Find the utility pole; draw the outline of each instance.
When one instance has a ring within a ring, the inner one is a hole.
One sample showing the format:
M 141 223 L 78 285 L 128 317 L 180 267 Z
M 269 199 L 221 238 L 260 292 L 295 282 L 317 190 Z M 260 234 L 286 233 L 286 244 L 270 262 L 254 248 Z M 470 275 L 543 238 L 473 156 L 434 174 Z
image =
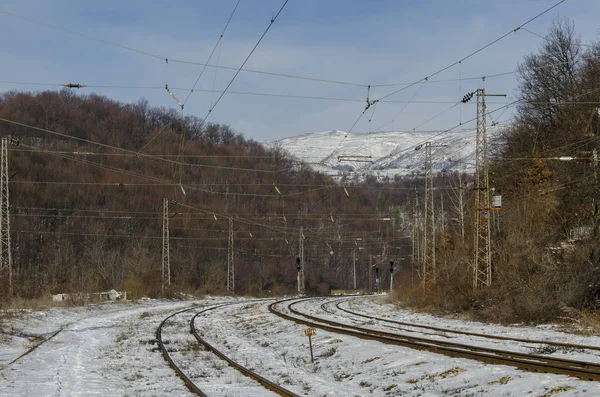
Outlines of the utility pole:
M 507 96 L 502 94 L 486 94 L 484 89 L 477 89 L 476 93 L 477 101 L 477 120 L 476 143 L 476 162 L 474 196 L 475 213 L 474 242 L 473 283 L 473 288 L 486 287 L 490 286 L 492 282 L 491 257 L 491 234 L 489 214 L 491 209 L 489 182 L 489 173 L 488 150 L 486 124 L 486 115 L 487 111 L 485 101 L 485 96 Z
M 368 278 L 368 293 L 371 293 L 373 290 L 373 281 L 372 270 L 373 266 L 372 265 L 372 255 L 369 255 L 369 259 Z
M 167 198 L 163 198 L 163 218 L 162 249 L 162 265 L 161 269 L 162 277 L 162 289 L 163 291 L 170 286 L 171 279 L 170 270 L 170 263 L 169 228 L 169 210 L 168 206 L 169 202 Z
M 393 285 L 394 267 L 394 262 L 392 261 L 390 261 L 390 289 L 389 287 L 390 294 L 393 290 Z
M 1 197 L 0 210 L 0 270 L 7 272 L 8 278 L 8 288 L 9 294 L 12 294 L 12 259 L 11 252 L 9 198 L 8 171 L 8 154 L 7 150 L 8 142 L 8 137 L 2 137 L 1 142 L 1 149 L 0 192 Z
M 353 252 L 353 279 L 354 277 L 353 284 L 353 289 L 355 290 L 357 289 L 357 285 L 356 266 L 356 249 L 354 249 Z
M 424 256 L 423 279 L 423 285 L 425 286 L 427 282 L 435 282 L 436 275 L 435 252 L 435 219 L 434 202 L 433 179 L 433 170 L 432 163 L 431 142 L 424 143 L 425 149 L 425 193 L 424 208 L 425 212 L 424 231 Z
M 234 259 L 234 241 L 233 234 L 234 236 L 233 221 L 231 217 L 229 220 L 228 247 L 227 264 L 227 292 L 233 293 L 234 291 L 235 274 Z
M 305 295 L 305 275 L 304 277 L 305 271 L 304 250 L 304 240 L 303 227 L 301 227 L 299 234 L 299 253 L 298 257 L 300 260 L 300 269 L 298 273 L 298 295 Z
M 412 258 L 411 281 L 411 286 L 414 282 L 414 269 L 417 268 L 420 275 L 421 272 L 420 269 L 422 269 L 421 252 L 421 235 L 420 230 L 421 224 L 419 202 L 419 195 L 418 190 L 415 189 L 415 196 L 413 208 L 413 218 L 412 241 Z

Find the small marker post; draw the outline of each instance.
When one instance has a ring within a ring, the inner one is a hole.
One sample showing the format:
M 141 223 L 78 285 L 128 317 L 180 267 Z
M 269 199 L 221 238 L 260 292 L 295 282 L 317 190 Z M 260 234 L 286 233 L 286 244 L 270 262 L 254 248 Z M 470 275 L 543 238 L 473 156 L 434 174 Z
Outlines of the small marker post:
M 314 363 L 313 351 L 312 344 L 312 339 L 311 337 L 316 334 L 316 329 L 311 327 L 312 328 L 309 328 L 303 329 L 303 334 L 304 336 L 308 336 L 309 340 L 310 353 L 311 357 L 311 363 Z

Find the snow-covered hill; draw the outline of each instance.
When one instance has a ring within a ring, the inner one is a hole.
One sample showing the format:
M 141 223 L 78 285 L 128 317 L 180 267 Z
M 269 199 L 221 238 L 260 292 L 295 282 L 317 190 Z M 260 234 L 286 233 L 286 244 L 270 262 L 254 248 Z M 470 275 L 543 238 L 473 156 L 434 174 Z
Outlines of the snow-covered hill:
M 381 132 L 365 134 L 350 133 L 334 130 L 333 131 L 312 133 L 265 143 L 271 147 L 278 146 L 286 150 L 299 159 L 307 162 L 316 170 L 333 175 L 374 175 L 378 176 L 413 175 L 423 174 L 425 151 L 424 147 L 414 150 L 429 140 L 432 144 L 432 163 L 435 174 L 443 170 L 473 172 L 475 167 L 475 130 L 467 130 L 444 132 L 439 131 L 417 132 Z M 353 156 L 371 156 L 369 157 L 351 157 Z M 344 158 L 338 156 L 350 156 Z

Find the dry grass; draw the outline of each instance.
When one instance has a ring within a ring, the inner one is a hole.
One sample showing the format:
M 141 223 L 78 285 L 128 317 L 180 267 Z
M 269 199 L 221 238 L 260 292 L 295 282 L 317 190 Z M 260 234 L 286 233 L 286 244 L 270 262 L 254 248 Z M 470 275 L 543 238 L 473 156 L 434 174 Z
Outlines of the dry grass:
M 573 389 L 573 387 L 569 386 L 559 386 L 553 388 L 539 397 L 549 397 L 563 392 L 568 391 Z
M 52 300 L 51 296 L 45 298 L 26 299 L 22 298 L 12 298 L 6 301 L 0 302 L 0 309 L 10 312 L 3 312 L 3 314 L 13 312 L 22 312 L 28 310 L 38 311 L 39 310 L 45 310 L 56 307 L 67 307 L 76 306 L 73 302 L 65 301 L 56 302 Z
M 580 310 L 561 304 L 559 309 L 567 316 L 561 319 L 571 322 L 570 327 L 574 329 L 572 331 L 588 336 L 600 335 L 600 313 L 587 309 L 580 309 Z
M 495 381 L 488 382 L 488 385 L 497 384 L 499 384 L 504 385 L 508 383 L 512 378 L 508 376 L 505 376 Z
M 455 377 L 464 372 L 466 372 L 466 369 L 458 367 L 455 367 L 455 368 L 448 370 L 436 375 L 430 375 L 425 378 L 426 379 L 430 381 L 432 381 L 438 379 L 442 379 L 451 378 Z
M 362 362 L 362 364 L 366 364 L 372 362 L 381 358 L 382 357 L 376 356 L 378 357 L 372 357 L 374 358 L 367 359 Z

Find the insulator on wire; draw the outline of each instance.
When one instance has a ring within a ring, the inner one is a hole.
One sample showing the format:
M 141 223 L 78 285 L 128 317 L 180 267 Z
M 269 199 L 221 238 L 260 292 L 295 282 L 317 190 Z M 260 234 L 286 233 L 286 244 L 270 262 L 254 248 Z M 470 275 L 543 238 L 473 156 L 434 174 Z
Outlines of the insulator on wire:
M 474 94 L 474 92 L 470 92 L 466 94 L 465 94 L 462 99 L 461 101 L 462 103 L 466 103 L 470 101 L 472 98 Z
M 184 106 L 175 95 L 169 88 L 167 84 L 165 84 L 165 88 L 166 90 L 169 94 L 174 100 L 183 110 Z
M 68 84 L 64 84 L 64 87 L 69 88 L 78 88 L 78 89 L 86 87 L 87 86 L 82 84 L 76 83 L 78 84 L 69 83 Z

